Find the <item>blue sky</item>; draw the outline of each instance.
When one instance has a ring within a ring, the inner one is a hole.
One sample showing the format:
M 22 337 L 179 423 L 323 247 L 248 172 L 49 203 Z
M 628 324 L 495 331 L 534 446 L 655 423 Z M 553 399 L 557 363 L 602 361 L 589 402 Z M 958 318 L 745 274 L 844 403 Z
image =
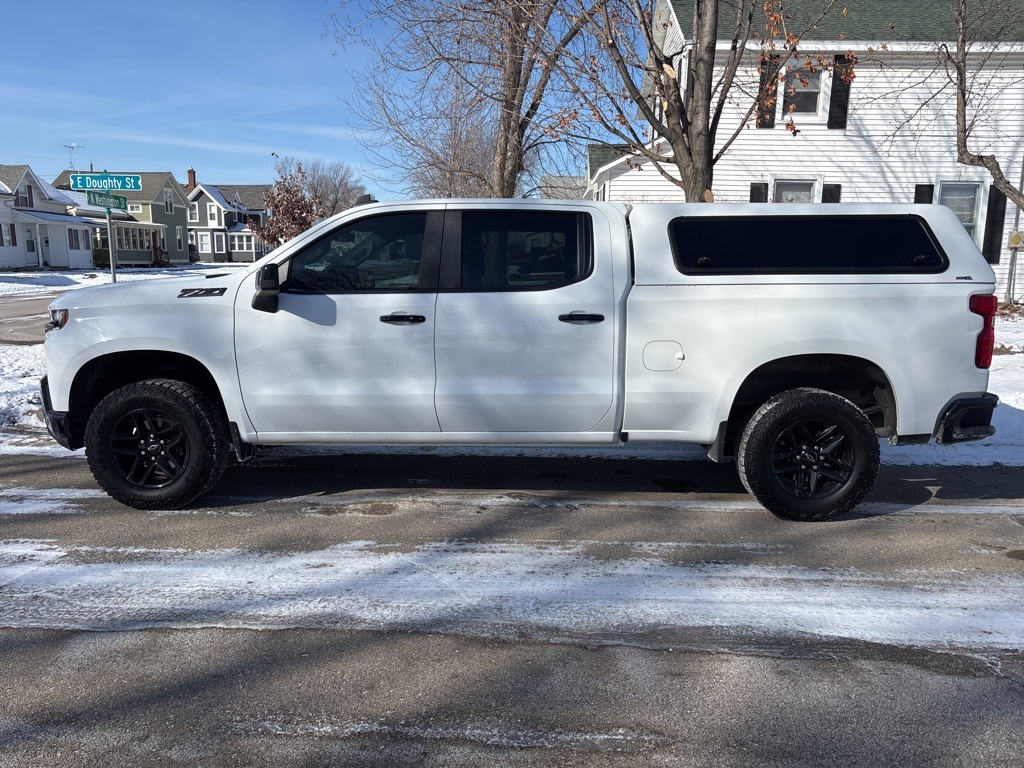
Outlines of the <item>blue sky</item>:
M 4 3 L 4 63 L 0 94 L 0 164 L 28 164 L 47 181 L 69 167 L 116 171 L 170 171 L 183 183 L 189 166 L 195 167 L 199 182 L 228 184 L 269 183 L 276 177 L 272 154 L 350 163 L 377 196 L 395 198 L 364 175 L 369 167 L 344 102 L 354 85 L 350 71 L 365 66 L 365 52 L 339 49 L 323 25 L 337 6 L 336 0 L 249 0 L 241 4 L 196 0 L 119 4 L 37 0 L 23 3 Z M 65 145 L 80 145 L 74 156 Z

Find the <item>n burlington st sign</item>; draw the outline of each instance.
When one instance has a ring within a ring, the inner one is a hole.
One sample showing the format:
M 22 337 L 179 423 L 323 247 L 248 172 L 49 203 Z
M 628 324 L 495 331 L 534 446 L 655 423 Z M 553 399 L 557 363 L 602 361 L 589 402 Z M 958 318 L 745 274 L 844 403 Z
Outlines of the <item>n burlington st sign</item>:
M 109 192 L 124 191 L 142 191 L 141 175 L 134 174 L 81 173 L 70 175 L 71 189 L 81 191 L 105 191 Z

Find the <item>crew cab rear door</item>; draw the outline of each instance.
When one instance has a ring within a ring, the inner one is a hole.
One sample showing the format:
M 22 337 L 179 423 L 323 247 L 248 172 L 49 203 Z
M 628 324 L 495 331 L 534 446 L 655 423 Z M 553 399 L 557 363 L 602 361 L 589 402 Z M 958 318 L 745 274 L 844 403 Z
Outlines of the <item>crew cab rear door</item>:
M 443 211 L 411 208 L 407 210 L 373 214 L 341 224 L 297 250 L 280 263 L 282 281 L 277 312 L 261 312 L 251 307 L 252 293 L 239 292 L 235 333 L 239 379 L 245 410 L 262 441 L 308 441 L 312 435 L 375 434 L 384 442 L 389 434 L 439 432 L 433 401 L 435 372 L 433 348 L 434 316 Z
M 616 306 L 609 237 L 595 238 L 593 216 L 585 209 L 506 204 L 499 208 L 493 202 L 452 205 L 446 213 L 440 287 L 436 307 L 435 349 L 437 378 L 434 403 L 443 433 L 474 433 L 473 441 L 488 433 L 576 433 L 599 429 L 612 411 L 616 385 L 615 362 Z

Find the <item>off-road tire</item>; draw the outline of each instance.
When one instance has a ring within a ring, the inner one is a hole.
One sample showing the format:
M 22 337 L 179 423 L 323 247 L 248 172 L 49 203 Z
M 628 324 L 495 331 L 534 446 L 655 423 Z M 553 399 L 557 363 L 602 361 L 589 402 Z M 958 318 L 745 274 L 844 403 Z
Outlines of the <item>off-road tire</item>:
M 88 419 L 85 435 L 86 454 L 90 468 L 97 482 L 110 496 L 124 504 L 139 509 L 178 509 L 188 505 L 208 492 L 221 477 L 230 459 L 231 450 L 226 420 L 220 408 L 198 389 L 180 381 L 155 379 L 133 383 L 116 390 L 100 401 Z
M 779 518 L 803 521 L 829 520 L 851 511 L 870 490 L 879 469 L 879 444 L 875 431 L 868 417 L 852 402 L 834 393 L 815 388 L 799 388 L 786 391 L 765 402 L 752 416 L 744 429 L 737 448 L 737 469 L 743 485 L 767 509 Z

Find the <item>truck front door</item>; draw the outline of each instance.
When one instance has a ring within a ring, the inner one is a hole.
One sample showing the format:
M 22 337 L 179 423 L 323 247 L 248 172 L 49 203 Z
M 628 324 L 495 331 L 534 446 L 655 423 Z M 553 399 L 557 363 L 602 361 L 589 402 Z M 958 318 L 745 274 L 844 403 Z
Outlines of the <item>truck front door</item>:
M 577 433 L 596 429 L 612 410 L 615 385 L 615 344 L 616 312 L 608 237 L 595 238 L 590 214 L 580 211 L 523 210 L 468 207 L 447 213 L 435 335 L 437 378 L 435 402 L 441 429 L 447 433 L 475 433 L 474 441 L 490 433 Z
M 442 213 L 423 210 L 371 216 L 340 226 L 296 253 L 281 265 L 283 283 L 276 314 L 251 309 L 252 293 L 239 292 L 235 330 L 240 386 L 247 414 L 262 440 L 307 441 L 317 433 L 379 433 L 384 441 L 387 433 L 439 432 L 433 403 L 435 372 L 433 347 L 434 319 Z

